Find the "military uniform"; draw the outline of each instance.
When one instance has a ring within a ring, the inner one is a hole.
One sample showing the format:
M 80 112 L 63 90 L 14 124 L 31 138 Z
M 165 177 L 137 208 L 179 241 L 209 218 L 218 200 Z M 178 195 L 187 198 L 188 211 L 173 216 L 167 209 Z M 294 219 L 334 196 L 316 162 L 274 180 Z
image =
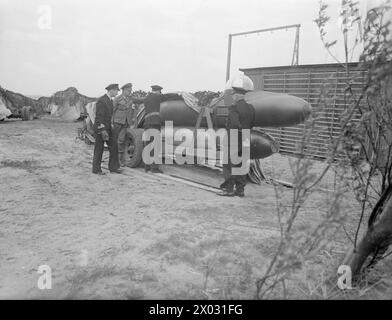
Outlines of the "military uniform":
M 143 129 L 155 129 L 160 131 L 161 127 L 160 106 L 161 103 L 168 100 L 178 98 L 178 94 L 166 94 L 156 93 L 161 91 L 162 87 L 155 85 L 151 87 L 154 92 L 149 93 L 145 99 L 144 98 L 145 115 Z M 154 163 L 150 165 L 145 165 L 145 170 L 148 171 L 151 169 L 152 171 L 161 172 L 159 168 L 158 169 L 158 164 Z M 151 137 L 150 141 L 147 141 L 143 144 L 147 145 L 153 141 L 153 137 Z
M 111 125 L 112 116 L 113 112 L 113 103 L 110 97 L 106 94 L 98 99 L 96 106 L 96 115 L 94 124 L 95 140 L 93 160 L 93 164 L 92 173 L 102 173 L 101 166 L 102 157 L 104 149 L 104 144 L 105 140 L 102 136 L 102 132 L 106 132 L 108 139 L 107 143 L 109 148 L 109 170 L 112 172 L 116 172 L 119 168 L 118 154 L 116 137 L 113 132 Z M 106 88 L 108 90 L 112 89 L 116 85 L 111 85 Z
M 162 87 L 155 85 L 151 87 L 153 92 L 149 93 L 144 100 L 144 106 L 145 114 L 143 127 L 146 131 L 146 129 L 155 129 L 159 131 L 161 130 L 160 103 L 173 99 L 178 99 L 178 95 L 173 93 L 161 94 Z M 154 172 L 161 172 L 157 164 L 153 163 L 150 165 L 145 165 L 145 170 L 148 171 L 150 170 Z M 144 144 L 146 146 L 154 140 L 152 136 L 149 141 L 145 141 Z
M 123 156 L 125 149 L 125 145 L 126 131 L 134 122 L 135 106 L 132 97 L 122 94 L 115 98 L 114 102 L 113 117 L 113 129 L 114 133 L 117 137 L 118 145 L 118 151 L 123 162 Z
M 162 103 L 162 95 L 157 93 L 149 93 L 144 101 L 145 111 L 145 115 L 143 129 L 155 129 L 160 131 L 161 127 L 160 106 L 161 101 Z M 148 171 L 151 169 L 157 171 L 159 171 L 157 164 L 153 163 L 150 165 L 145 165 L 145 170 Z M 150 141 L 145 141 L 145 146 L 153 141 L 153 137 L 151 137 Z
M 224 164 L 224 171 L 225 181 L 221 186 L 221 188 L 225 189 L 230 195 L 233 191 L 235 185 L 235 194 L 238 195 L 243 196 L 246 183 L 246 175 L 232 175 L 231 171 L 233 167 L 241 167 L 241 163 L 236 165 L 232 164 L 230 157 L 230 129 L 238 129 L 238 154 L 241 158 L 242 154 L 242 129 L 250 129 L 252 128 L 255 116 L 255 112 L 254 108 L 245 101 L 244 98 L 242 98 L 236 102 L 232 105 L 228 107 L 228 118 L 227 122 L 226 127 L 228 134 L 229 139 L 228 140 L 229 151 L 228 164 Z

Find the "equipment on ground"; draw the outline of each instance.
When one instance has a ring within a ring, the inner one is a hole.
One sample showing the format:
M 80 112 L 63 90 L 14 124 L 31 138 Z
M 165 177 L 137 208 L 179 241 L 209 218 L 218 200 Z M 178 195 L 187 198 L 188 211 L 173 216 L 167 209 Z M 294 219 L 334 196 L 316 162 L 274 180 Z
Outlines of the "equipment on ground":
M 251 181 L 258 183 L 265 178 L 260 167 L 259 159 L 265 158 L 279 151 L 279 144 L 259 127 L 278 127 L 295 125 L 303 122 L 311 115 L 311 105 L 304 100 L 294 96 L 263 91 L 254 91 L 245 93 L 245 99 L 255 110 L 254 127 L 251 131 L 250 147 L 251 167 L 249 174 Z M 167 127 L 162 127 L 161 136 L 165 143 L 177 133 L 181 136 L 181 131 L 191 132 L 191 139 L 188 140 L 188 144 L 181 141 L 174 141 L 170 143 L 174 148 L 180 144 L 185 148 L 186 152 L 193 155 L 197 164 L 197 159 L 204 157 L 209 149 L 207 142 L 202 150 L 196 149 L 198 139 L 210 139 L 209 134 L 215 134 L 218 129 L 225 128 L 231 96 L 232 89 L 228 88 L 222 95 L 215 99 L 207 106 L 198 106 L 195 102 L 197 98 L 183 93 L 178 95 L 178 99 L 162 102 L 160 108 L 160 115 L 162 122 L 171 120 L 173 125 L 171 133 Z M 126 166 L 137 167 L 142 163 L 142 154 L 144 146 L 142 139 L 145 114 L 143 104 L 137 113 L 135 126 L 127 130 L 126 143 L 124 154 Z M 81 132 L 85 141 L 93 142 L 93 123 L 92 119 L 95 115 L 94 104 L 86 106 L 88 116 L 85 120 L 85 128 Z M 210 161 L 221 163 L 220 155 L 221 143 L 220 138 L 215 136 L 217 149 L 214 157 L 206 159 L 206 165 Z M 206 135 L 200 138 L 196 135 L 197 129 L 212 129 L 211 131 L 205 130 Z M 182 156 L 174 154 L 174 161 L 176 156 Z
M 254 124 L 255 128 L 251 130 L 251 159 L 259 159 L 267 157 L 279 151 L 279 145 L 272 137 L 264 132 L 259 127 L 274 126 L 272 127 L 288 126 L 298 124 L 304 121 L 311 113 L 311 105 L 304 100 L 297 97 L 284 94 L 279 94 L 263 91 L 245 93 L 245 100 L 255 108 L 255 117 Z M 195 133 L 198 128 L 218 130 L 220 128 L 225 128 L 228 113 L 228 109 L 225 103 L 225 96 L 229 95 L 229 91 L 225 91 L 227 92 L 214 100 L 207 106 L 198 107 L 188 106 L 184 99 L 172 100 L 161 103 L 160 114 L 162 122 L 167 121 L 172 121 L 174 132 L 167 132 L 166 129 L 162 129 L 162 137 L 166 138 L 181 130 L 190 129 Z M 126 155 L 128 167 L 136 167 L 142 162 L 141 155 L 143 148 L 142 138 L 143 132 L 142 128 L 145 114 L 143 105 L 137 115 L 136 128 L 128 129 L 126 143 Z M 196 135 L 189 144 L 184 146 L 190 150 L 196 145 Z M 199 151 L 195 150 L 195 157 L 197 157 Z M 200 152 L 205 155 L 206 148 Z M 172 145 L 176 146 L 176 142 Z

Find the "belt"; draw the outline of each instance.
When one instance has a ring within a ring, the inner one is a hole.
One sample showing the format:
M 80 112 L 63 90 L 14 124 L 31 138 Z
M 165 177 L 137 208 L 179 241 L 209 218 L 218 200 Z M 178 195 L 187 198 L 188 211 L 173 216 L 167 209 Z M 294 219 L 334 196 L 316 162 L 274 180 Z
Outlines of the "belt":
M 159 116 L 160 118 L 160 112 L 153 112 L 146 114 L 145 119 L 146 119 L 152 116 Z

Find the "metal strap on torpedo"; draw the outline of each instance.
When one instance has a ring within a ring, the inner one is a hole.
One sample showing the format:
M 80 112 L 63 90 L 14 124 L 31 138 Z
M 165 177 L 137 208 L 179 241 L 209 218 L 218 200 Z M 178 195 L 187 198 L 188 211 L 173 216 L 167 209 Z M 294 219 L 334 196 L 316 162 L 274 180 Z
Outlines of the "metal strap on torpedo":
M 152 112 L 148 114 L 145 116 L 145 120 L 146 119 L 152 116 L 160 116 L 160 112 Z

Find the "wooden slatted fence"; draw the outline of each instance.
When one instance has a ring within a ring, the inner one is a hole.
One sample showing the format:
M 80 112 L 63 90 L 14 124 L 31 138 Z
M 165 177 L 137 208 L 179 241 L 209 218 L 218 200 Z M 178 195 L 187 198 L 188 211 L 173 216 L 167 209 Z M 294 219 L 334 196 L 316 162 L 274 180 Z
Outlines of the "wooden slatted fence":
M 300 97 L 309 102 L 312 106 L 316 120 L 316 127 L 310 139 L 310 143 L 306 146 L 305 153 L 317 159 L 325 159 L 328 153 L 328 149 L 331 139 L 336 138 L 342 131 L 340 120 L 348 105 L 347 96 L 345 93 L 346 86 L 346 73 L 342 65 L 338 64 L 321 64 L 318 65 L 284 66 L 278 67 L 254 68 L 241 70 L 253 80 L 256 90 L 261 90 L 284 93 Z M 278 128 L 262 128 L 268 133 L 272 135 L 280 144 L 280 152 L 294 155 L 298 153 L 298 143 L 303 139 L 304 131 L 304 124 L 295 126 Z M 365 77 L 365 71 L 359 68 L 357 63 L 351 63 L 349 66 L 352 91 L 356 96 L 361 93 Z M 360 118 L 360 114 L 355 114 L 353 120 L 357 122 Z

